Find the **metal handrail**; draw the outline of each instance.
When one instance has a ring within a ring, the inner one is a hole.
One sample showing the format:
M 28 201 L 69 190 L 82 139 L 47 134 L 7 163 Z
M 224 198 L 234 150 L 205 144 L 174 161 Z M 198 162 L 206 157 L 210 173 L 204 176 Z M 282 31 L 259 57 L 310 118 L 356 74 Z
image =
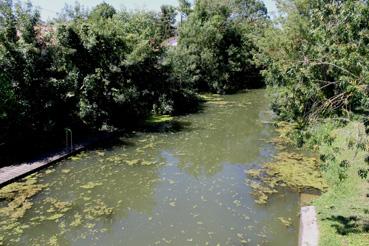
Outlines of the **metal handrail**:
M 67 128 L 65 128 L 66 138 L 66 149 L 70 148 L 68 149 L 71 151 L 73 151 L 74 147 L 73 149 L 73 133 L 71 129 Z M 68 140 L 70 139 L 70 145 L 68 144 L 69 142 Z

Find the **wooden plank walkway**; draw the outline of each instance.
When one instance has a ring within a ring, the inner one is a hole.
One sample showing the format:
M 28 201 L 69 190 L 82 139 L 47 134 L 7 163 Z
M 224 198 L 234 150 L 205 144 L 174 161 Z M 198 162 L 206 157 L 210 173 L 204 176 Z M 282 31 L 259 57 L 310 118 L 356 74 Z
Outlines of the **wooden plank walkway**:
M 0 188 L 17 180 L 38 171 L 66 158 L 79 152 L 86 148 L 87 145 L 79 144 L 81 145 L 75 145 L 72 151 L 67 150 L 56 152 L 58 153 L 51 154 L 40 160 L 24 163 L 17 165 L 9 166 L 0 168 Z
M 119 134 L 119 131 L 112 133 L 101 133 L 86 139 L 73 145 L 73 150 L 60 149 L 50 153 L 36 160 L 25 163 L 9 166 L 4 167 L 0 168 L 0 188 L 6 185 L 16 181 L 38 171 L 43 169 L 56 163 L 71 156 L 76 154 L 81 151 L 87 148 L 113 138 L 117 134 Z

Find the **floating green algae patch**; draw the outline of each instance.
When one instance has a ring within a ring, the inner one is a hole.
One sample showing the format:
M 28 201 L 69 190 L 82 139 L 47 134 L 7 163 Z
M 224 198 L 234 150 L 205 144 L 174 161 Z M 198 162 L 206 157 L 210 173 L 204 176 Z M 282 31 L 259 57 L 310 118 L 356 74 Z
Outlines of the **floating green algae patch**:
M 287 227 L 290 227 L 292 224 L 292 219 L 290 218 L 278 217 L 278 219 L 281 223 Z
M 284 149 L 288 146 L 291 145 L 295 145 L 295 142 L 292 140 L 291 135 L 292 133 L 296 131 L 297 124 L 283 121 L 281 121 L 275 123 L 277 133 L 279 134 L 269 142 L 275 144 L 277 149 Z
M 265 163 L 261 169 L 252 169 L 246 172 L 252 179 L 247 181 L 250 186 L 251 187 L 256 198 L 255 202 L 259 204 L 267 204 L 270 195 L 277 193 L 279 189 L 284 187 L 295 190 L 299 192 L 306 190 L 325 191 L 328 186 L 320 171 L 319 162 L 315 157 L 310 157 L 303 154 L 288 150 L 287 146 L 292 143 L 288 134 L 294 129 L 294 125 L 284 122 L 280 122 L 276 131 L 280 134 L 271 141 L 271 142 L 275 144 L 276 148 L 280 150 L 271 162 Z
M 80 186 L 81 188 L 86 189 L 92 189 L 98 186 L 101 186 L 102 184 L 103 183 L 95 182 L 88 182 L 87 184 Z
M 83 151 L 78 154 L 70 157 L 69 156 L 69 160 L 76 161 L 78 161 L 89 157 L 87 153 Z
M 307 157 L 301 154 L 295 153 L 283 152 L 279 152 L 274 161 L 266 164 L 265 166 L 267 175 L 276 179 L 279 183 L 291 188 L 295 188 L 301 190 L 308 188 L 324 191 L 327 187 L 327 185 L 323 178 L 319 169 L 319 164 L 317 159 L 313 157 Z
M 29 199 L 37 194 L 47 186 L 45 185 L 37 184 L 38 180 L 36 175 L 32 175 L 28 177 L 22 182 L 16 182 L 6 186 L 0 189 L 0 201 L 3 200 L 5 205 L 0 207 L 0 217 L 7 217 L 12 220 L 16 220 L 24 216 L 27 210 L 32 207 L 32 202 L 29 201 Z
M 92 205 L 94 206 L 89 206 L 83 211 L 85 214 L 87 219 L 93 220 L 97 218 L 98 217 L 104 217 L 111 216 L 113 212 L 113 208 L 109 208 L 102 200 L 99 199 L 94 202 L 96 203 Z
M 208 104 L 214 105 L 219 107 L 230 106 L 239 106 L 241 105 L 236 105 L 236 103 L 229 101 L 224 100 L 224 98 L 219 95 L 215 94 L 203 94 L 199 95 L 200 99 Z
M 174 117 L 173 117 L 169 115 L 154 115 L 150 117 L 146 122 L 150 124 L 157 124 L 169 122 L 173 121 Z
M 13 238 L 10 242 L 14 243 L 18 242 L 20 236 L 24 230 L 30 227 L 30 225 L 24 224 L 19 222 L 25 215 L 27 211 L 31 209 L 33 205 L 33 202 L 31 202 L 31 198 L 35 196 L 47 187 L 48 185 L 38 184 L 38 178 L 42 175 L 38 174 L 33 174 L 21 180 L 21 181 L 10 184 L 0 189 L 0 231 L 5 231 L 7 232 L 6 236 L 12 236 Z M 1 236 L 0 245 L 2 245 L 2 243 L 5 239 L 5 235 Z
M 7 186 L 0 190 L 0 228 L 1 236 L 0 245 L 19 244 L 23 238 L 22 238 L 26 231 L 37 226 L 41 226 L 50 225 L 52 228 L 59 227 L 58 233 L 49 240 L 54 241 L 64 234 L 71 231 L 73 228 L 81 226 L 91 231 L 101 219 L 110 217 L 113 212 L 113 208 L 108 207 L 101 199 L 96 199 L 90 202 L 77 202 L 82 205 L 75 206 L 74 202 L 64 201 L 58 199 L 50 196 L 44 197 L 43 196 L 35 200 L 31 199 L 43 190 L 47 195 L 49 187 L 38 183 L 38 179 L 46 176 L 48 172 L 32 175 L 21 181 Z M 103 184 L 98 182 L 88 182 L 81 187 L 87 190 L 87 194 L 92 189 Z M 41 237 L 32 241 L 31 245 L 46 245 L 49 239 Z M 33 208 L 33 201 L 38 206 Z M 81 215 L 75 211 L 82 211 Z M 37 244 L 37 240 L 42 240 Z
M 267 163 L 260 169 L 252 169 L 246 173 L 254 179 L 248 182 L 253 189 L 253 193 L 256 197 L 256 202 L 259 204 L 263 204 L 267 203 L 269 196 L 274 193 L 278 193 L 278 188 L 286 187 L 294 190 L 301 191 L 309 189 L 323 191 L 327 190 L 327 185 L 319 170 L 318 161 L 315 157 L 307 157 L 301 154 L 286 152 L 279 152 L 272 162 Z
M 120 141 L 106 145 L 106 149 L 94 149 L 86 151 L 87 156 L 81 156 L 74 161 L 66 160 L 55 166 L 55 170 L 39 180 L 42 184 L 46 183 L 50 186 L 29 201 L 34 203 L 31 209 L 8 230 L 1 230 L 0 235 L 4 235 L 4 245 L 80 245 L 85 244 L 108 245 L 181 245 L 188 244 L 211 245 L 266 245 L 271 243 L 275 245 L 292 246 L 297 239 L 296 232 L 298 204 L 296 193 L 282 191 L 269 206 L 256 206 L 245 185 L 243 171 L 249 169 L 250 163 L 261 164 L 273 154 L 273 148 L 268 142 L 274 134 L 272 127 L 260 122 L 269 119 L 269 113 L 260 113 L 265 108 L 258 93 L 249 112 L 245 112 L 243 105 L 247 105 L 251 98 L 242 99 L 241 95 L 220 97 L 219 100 L 227 101 L 226 107 L 215 104 L 205 104 L 204 114 L 179 116 L 178 121 L 191 123 L 182 131 L 156 131 L 138 132 L 121 136 Z M 292 225 L 287 228 L 277 217 L 292 218 Z M 13 231 L 19 231 L 19 234 L 8 234 Z M 261 156 L 261 150 L 265 150 Z
M 200 99 L 207 102 L 216 101 L 224 101 L 220 95 L 216 94 L 211 94 L 207 93 L 205 94 L 206 93 L 198 95 Z
M 130 159 L 125 155 L 114 155 L 116 156 L 112 156 L 106 159 L 106 161 L 111 162 L 117 164 L 125 164 L 129 166 L 147 166 L 156 165 L 160 163 L 154 160 L 135 159 Z M 145 149 L 145 147 L 144 147 L 140 149 Z M 138 151 L 138 154 L 142 152 Z

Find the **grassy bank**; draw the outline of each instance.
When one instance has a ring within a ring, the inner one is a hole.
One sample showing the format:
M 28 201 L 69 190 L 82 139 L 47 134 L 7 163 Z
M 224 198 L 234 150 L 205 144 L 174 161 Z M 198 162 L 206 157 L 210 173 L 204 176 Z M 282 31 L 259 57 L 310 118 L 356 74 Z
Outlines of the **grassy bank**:
M 310 203 L 317 208 L 320 231 L 320 246 L 338 246 L 345 245 L 360 246 L 369 245 L 369 183 L 367 178 L 369 167 L 369 137 L 366 132 L 364 124 L 358 121 L 352 121 L 343 123 L 336 120 L 327 119 L 320 123 L 311 124 L 307 129 L 297 129 L 297 125 L 279 121 L 277 128 L 279 135 L 273 142 L 280 151 L 271 163 L 266 163 L 262 169 L 251 169 L 248 173 L 253 179 L 251 185 L 258 204 L 266 204 L 269 196 L 278 192 L 279 188 L 287 187 L 298 192 L 322 192 L 321 196 Z M 296 144 L 305 147 L 297 152 Z M 313 152 L 306 156 L 306 150 Z
M 340 125 L 331 120 L 324 123 L 316 125 L 308 130 L 306 136 L 306 144 L 319 151 L 320 157 L 320 167 L 322 174 L 329 186 L 329 190 L 313 203 L 317 207 L 321 236 L 320 241 L 320 245 L 328 246 L 332 245 L 369 245 L 369 182 L 359 175 L 361 170 L 368 170 L 368 156 L 369 138 L 362 123 L 354 121 L 344 125 Z

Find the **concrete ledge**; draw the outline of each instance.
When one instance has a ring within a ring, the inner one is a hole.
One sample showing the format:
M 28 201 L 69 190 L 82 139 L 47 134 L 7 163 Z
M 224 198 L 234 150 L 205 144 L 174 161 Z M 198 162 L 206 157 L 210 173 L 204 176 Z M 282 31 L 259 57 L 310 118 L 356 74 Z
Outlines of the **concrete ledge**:
M 319 232 L 317 218 L 316 210 L 314 206 L 309 206 L 305 207 L 302 207 L 301 210 L 300 221 L 299 242 L 299 246 L 318 246 L 319 244 Z

